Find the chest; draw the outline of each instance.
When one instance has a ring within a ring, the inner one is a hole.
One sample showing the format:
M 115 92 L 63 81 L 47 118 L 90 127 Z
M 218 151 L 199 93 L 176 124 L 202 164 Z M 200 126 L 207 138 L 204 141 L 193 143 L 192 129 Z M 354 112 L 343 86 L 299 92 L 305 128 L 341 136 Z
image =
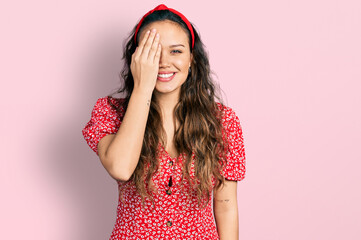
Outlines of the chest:
M 174 144 L 174 139 L 175 131 L 177 128 L 178 124 L 173 122 L 172 120 L 165 120 L 164 123 L 163 127 L 165 131 L 166 135 L 166 146 L 164 146 L 164 148 L 167 154 L 172 158 L 176 158 L 179 156 L 179 152 L 176 148 Z

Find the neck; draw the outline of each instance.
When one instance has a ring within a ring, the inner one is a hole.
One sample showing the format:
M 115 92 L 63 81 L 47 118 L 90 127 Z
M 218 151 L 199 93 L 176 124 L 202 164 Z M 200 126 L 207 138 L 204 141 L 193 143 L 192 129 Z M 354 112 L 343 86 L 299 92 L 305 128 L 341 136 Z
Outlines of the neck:
M 179 91 L 177 92 L 173 92 L 165 94 L 157 92 L 155 92 L 158 104 L 159 104 L 164 118 L 173 116 L 173 111 L 175 107 L 175 106 L 179 101 Z

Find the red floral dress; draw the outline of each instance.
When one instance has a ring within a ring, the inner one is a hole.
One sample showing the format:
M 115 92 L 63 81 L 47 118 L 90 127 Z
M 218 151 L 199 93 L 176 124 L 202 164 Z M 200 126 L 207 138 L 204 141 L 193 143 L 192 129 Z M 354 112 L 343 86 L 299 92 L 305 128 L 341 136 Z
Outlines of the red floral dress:
M 119 197 L 117 211 L 117 218 L 109 240 L 133 239 L 220 239 L 216 227 L 211 203 L 212 193 L 208 205 L 203 209 L 198 208 L 196 196 L 187 199 L 185 191 L 180 188 L 180 181 L 182 178 L 182 160 L 186 153 L 179 154 L 179 163 L 176 163 L 176 158 L 171 158 L 162 145 L 158 144 L 158 149 L 160 152 L 160 164 L 158 172 L 153 175 L 152 179 L 159 193 L 154 197 L 155 204 L 154 209 L 150 200 L 146 199 L 146 204 L 142 209 L 140 196 L 137 192 L 133 181 L 124 182 L 118 181 L 118 190 L 122 192 L 122 202 Z M 242 131 L 239 119 L 235 113 L 230 107 L 226 107 L 222 123 L 225 127 L 226 135 L 229 140 L 229 145 L 227 153 L 227 158 L 228 164 L 222 170 L 221 174 L 228 180 L 241 181 L 245 176 L 245 155 Z M 120 126 L 125 112 L 124 108 L 121 108 L 121 113 L 116 113 L 107 102 L 107 97 L 103 97 L 98 99 L 92 111 L 90 120 L 83 129 L 82 133 L 87 143 L 98 156 L 97 145 L 100 139 L 109 134 L 115 134 Z M 190 176 L 194 178 L 194 153 L 193 155 Z M 120 103 L 111 97 L 111 101 L 117 106 Z M 168 186 L 170 176 L 172 176 L 172 187 Z M 186 183 L 184 187 L 190 187 Z M 214 179 L 212 181 L 214 187 Z M 220 108 L 220 103 L 217 103 Z

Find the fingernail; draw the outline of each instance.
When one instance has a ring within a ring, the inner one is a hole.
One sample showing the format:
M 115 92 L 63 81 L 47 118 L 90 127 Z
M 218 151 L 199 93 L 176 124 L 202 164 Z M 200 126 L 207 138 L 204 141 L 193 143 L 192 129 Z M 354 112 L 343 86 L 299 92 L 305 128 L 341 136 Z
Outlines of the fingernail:
M 155 27 L 153 30 L 152 28 L 152 32 L 155 32 L 156 31 Z

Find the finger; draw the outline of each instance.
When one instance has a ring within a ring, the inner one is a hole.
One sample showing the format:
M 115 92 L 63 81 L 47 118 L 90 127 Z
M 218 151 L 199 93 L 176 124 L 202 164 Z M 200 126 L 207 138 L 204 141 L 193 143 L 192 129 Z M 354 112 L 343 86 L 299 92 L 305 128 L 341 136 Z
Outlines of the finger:
M 149 49 L 149 54 L 148 59 L 152 61 L 154 61 L 154 58 L 156 53 L 158 49 L 160 36 L 159 33 L 156 33 L 156 35 L 153 43 L 152 44 L 150 51 Z
M 137 46 L 134 52 L 131 57 L 131 66 L 133 64 L 135 57 L 135 56 L 138 52 L 138 48 Z
M 133 60 L 135 55 L 137 54 L 139 46 L 138 48 L 137 46 L 134 52 L 131 57 L 132 61 Z
M 154 57 L 154 63 L 159 63 L 159 61 L 161 53 L 161 49 L 162 47 L 160 43 L 158 43 L 158 47 L 156 53 Z
M 148 58 L 149 52 L 155 38 L 155 35 L 156 31 L 154 28 L 150 33 L 150 34 L 142 50 L 142 54 L 141 55 L 144 60 L 147 60 Z
M 148 38 L 150 31 L 149 29 L 145 34 L 143 38 L 140 42 L 137 48 L 138 48 L 136 55 L 136 57 L 139 57 L 141 55 L 144 45 L 146 42 Z

